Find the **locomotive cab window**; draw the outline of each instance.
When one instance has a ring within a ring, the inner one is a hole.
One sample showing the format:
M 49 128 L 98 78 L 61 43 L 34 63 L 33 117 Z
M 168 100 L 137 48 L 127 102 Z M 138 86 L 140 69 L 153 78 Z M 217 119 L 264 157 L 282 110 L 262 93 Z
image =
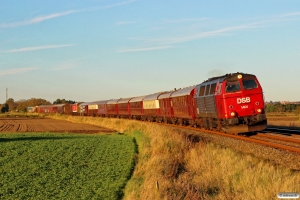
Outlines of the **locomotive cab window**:
M 206 88 L 205 95 L 208 95 L 209 94 L 210 86 L 212 85 L 207 85 Z
M 200 88 L 199 95 L 200 96 L 204 96 L 205 86 L 201 86 Z
M 246 90 L 251 89 L 258 88 L 258 86 L 255 80 L 253 79 L 244 79 L 243 81 L 242 79 L 243 88 Z
M 240 83 L 237 79 L 236 81 L 227 81 L 226 84 L 226 91 L 227 93 L 239 91 L 240 89 Z
M 214 83 L 213 85 L 212 83 L 210 90 L 210 94 L 215 94 L 216 87 L 216 83 Z

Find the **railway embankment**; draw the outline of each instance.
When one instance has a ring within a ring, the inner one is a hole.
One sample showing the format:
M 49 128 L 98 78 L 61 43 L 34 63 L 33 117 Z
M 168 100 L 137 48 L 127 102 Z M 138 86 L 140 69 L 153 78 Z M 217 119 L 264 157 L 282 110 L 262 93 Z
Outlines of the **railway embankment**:
M 164 126 L 160 124 L 140 122 L 139 121 L 107 118 L 85 117 L 74 117 L 70 116 L 56 115 L 51 118 L 67 120 L 73 122 L 87 123 L 104 127 L 115 130 L 121 133 L 134 136 L 138 145 L 138 155 L 136 159 L 136 165 L 132 176 L 125 189 L 125 199 L 213 199 L 276 199 L 278 193 L 283 191 L 300 192 L 300 160 L 299 155 L 260 145 L 228 138 L 203 133 Z

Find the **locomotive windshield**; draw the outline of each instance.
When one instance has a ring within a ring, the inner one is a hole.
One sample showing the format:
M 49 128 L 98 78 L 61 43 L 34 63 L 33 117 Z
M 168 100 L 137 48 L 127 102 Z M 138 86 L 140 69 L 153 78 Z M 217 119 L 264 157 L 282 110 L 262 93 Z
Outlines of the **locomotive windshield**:
M 251 89 L 259 87 L 258 86 L 255 80 L 253 79 L 244 79 L 246 80 L 242 80 L 243 88 L 246 90 Z
M 235 92 L 240 90 L 240 83 L 237 79 L 236 81 L 227 81 L 226 84 L 226 92 Z

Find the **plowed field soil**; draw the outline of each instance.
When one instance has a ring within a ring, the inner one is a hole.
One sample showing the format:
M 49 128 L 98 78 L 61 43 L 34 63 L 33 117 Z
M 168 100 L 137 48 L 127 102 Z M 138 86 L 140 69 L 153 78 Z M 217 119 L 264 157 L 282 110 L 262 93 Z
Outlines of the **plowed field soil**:
M 92 125 L 76 123 L 69 122 L 61 120 L 49 119 L 44 118 L 42 119 L 37 119 L 17 118 L 19 119 L 13 118 L 0 118 L 0 132 L 59 132 L 82 133 L 110 133 L 114 131 L 101 127 Z

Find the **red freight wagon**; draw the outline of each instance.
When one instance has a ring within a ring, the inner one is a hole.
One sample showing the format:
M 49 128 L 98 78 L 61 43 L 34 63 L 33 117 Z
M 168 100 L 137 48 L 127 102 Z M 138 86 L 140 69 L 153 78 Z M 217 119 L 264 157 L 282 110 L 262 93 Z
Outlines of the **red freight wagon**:
M 131 115 L 130 106 L 129 102 L 132 98 L 132 97 L 130 98 L 126 98 L 122 99 L 124 98 L 119 99 L 117 103 L 118 107 L 118 114 L 123 118 L 129 118 Z
M 98 103 L 100 102 L 95 101 L 97 102 L 92 102 L 88 103 L 87 107 L 88 105 L 88 112 L 87 110 L 88 116 L 94 116 L 98 115 Z
M 80 109 L 80 115 L 85 116 L 89 115 L 88 114 L 88 104 L 91 102 L 85 102 L 79 105 Z
M 194 121 L 196 117 L 196 106 L 194 97 L 196 89 L 196 86 L 191 86 L 186 88 L 180 89 L 176 91 L 170 95 L 171 100 L 171 104 L 173 108 L 174 112 L 174 117 L 177 123 L 180 124 L 193 124 Z
M 140 97 L 136 97 L 132 98 L 129 102 L 131 111 L 132 118 L 137 119 L 141 119 L 144 114 L 143 104 L 143 100 L 145 96 L 138 96 Z
M 51 105 L 42 105 L 38 106 L 37 112 L 42 113 L 64 113 L 64 108 L 65 104 L 55 104 Z
M 70 115 L 72 113 L 71 108 L 72 104 L 67 103 L 64 105 L 63 112 L 65 114 Z
M 109 116 L 114 117 L 118 116 L 118 107 L 117 103 L 119 99 L 111 99 L 113 100 L 108 100 L 106 104 L 107 114 Z
M 104 117 L 106 114 L 107 116 L 107 112 L 106 103 L 109 101 L 107 100 L 102 100 L 104 101 L 99 101 L 98 104 L 98 115 Z
M 157 98 L 162 94 L 165 92 L 160 92 L 162 93 L 157 93 L 149 95 L 145 97 L 144 96 L 143 103 L 144 115 L 144 119 L 150 121 L 155 121 L 159 119 L 159 117 L 161 117 L 160 111 L 159 102 Z
M 158 120 L 162 122 L 162 121 L 166 123 L 171 122 L 171 120 L 174 116 L 173 106 L 172 108 L 171 103 L 170 95 L 175 92 L 174 91 L 170 91 L 172 92 L 169 92 L 162 94 L 158 97 L 160 110 L 161 116 L 162 117 Z
M 71 114 L 74 115 L 79 115 L 80 113 L 80 107 L 81 103 L 74 103 L 76 104 L 71 104 Z

